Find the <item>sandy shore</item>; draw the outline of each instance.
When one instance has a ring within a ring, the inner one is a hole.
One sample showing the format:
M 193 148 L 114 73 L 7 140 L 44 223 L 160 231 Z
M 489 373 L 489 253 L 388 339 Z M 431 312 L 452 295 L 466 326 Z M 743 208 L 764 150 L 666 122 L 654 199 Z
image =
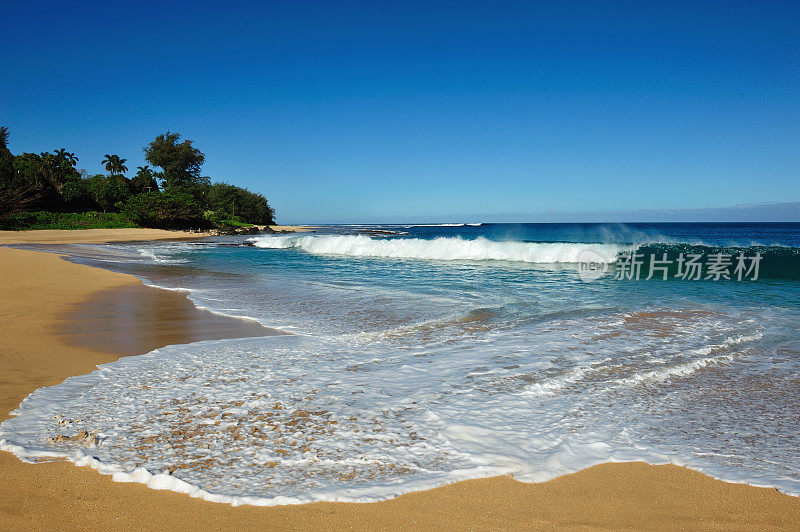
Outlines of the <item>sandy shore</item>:
M 56 230 L 4 231 L 0 231 L 0 245 L 6 244 L 46 243 L 55 244 L 98 243 L 111 242 L 157 240 L 180 240 L 195 239 L 216 234 L 212 232 L 195 232 L 163 230 L 159 229 L 127 228 L 123 229 Z M 313 231 L 312 227 L 302 226 L 273 225 L 269 227 L 275 231 L 294 232 L 302 232 Z
M 272 225 L 268 226 L 274 231 L 279 232 L 309 232 L 314 230 L 314 227 L 310 226 L 301 226 L 279 225 Z
M 90 469 L 63 462 L 30 465 L 20 462 L 12 454 L 0 452 L 0 529 L 57 527 L 196 528 L 341 528 L 430 528 L 566 527 L 570 528 L 797 529 L 800 525 L 800 499 L 783 495 L 775 490 L 721 482 L 678 466 L 652 466 L 640 463 L 605 464 L 540 484 L 523 484 L 506 477 L 468 481 L 371 504 L 327 503 L 265 508 L 237 507 L 211 503 L 170 492 L 152 490 L 142 485 L 116 483 Z M 254 324 L 205 315 L 193 308 L 182 294 L 146 288 L 133 277 L 66 262 L 51 254 L 0 247 L 0 420 L 35 388 L 57 384 L 68 376 L 92 371 L 96 365 L 187 338 L 202 339 L 205 331 L 217 333 L 227 329 L 232 337 L 269 333 L 251 328 Z M 144 239 L 142 230 L 114 230 L 102 233 L 48 235 L 47 242 L 93 242 Z M 192 237 L 163 231 L 152 238 Z M 119 312 L 126 312 L 127 327 L 114 334 L 121 323 Z M 91 316 L 95 334 L 82 313 Z M 147 336 L 135 332 L 147 329 L 154 331 Z M 191 325 L 205 319 L 203 328 Z M 10 238 L 0 233 L 0 243 Z
M 211 233 L 200 233 L 181 231 L 172 231 L 156 229 L 126 228 L 124 229 L 99 229 L 77 230 L 41 230 L 19 231 L 0 231 L 0 244 L 48 243 L 52 244 L 101 243 L 115 241 L 162 240 L 169 240 L 194 239 L 211 235 Z

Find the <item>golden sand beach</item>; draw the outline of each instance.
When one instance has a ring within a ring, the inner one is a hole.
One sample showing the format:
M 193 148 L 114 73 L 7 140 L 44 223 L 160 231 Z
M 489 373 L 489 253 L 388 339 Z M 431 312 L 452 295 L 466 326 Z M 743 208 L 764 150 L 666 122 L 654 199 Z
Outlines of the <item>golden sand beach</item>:
M 462 482 L 377 503 L 322 503 L 275 507 L 233 507 L 204 501 L 173 492 L 152 490 L 140 484 L 117 483 L 91 469 L 66 462 L 28 464 L 5 452 L 0 453 L 0 528 L 7 530 L 41 528 L 221 528 L 474 528 L 689 529 L 800 529 L 800 500 L 771 489 L 722 482 L 675 465 L 652 466 L 642 463 L 607 463 L 539 484 L 525 484 L 504 476 Z M 227 318 L 196 309 L 182 293 L 145 287 L 135 277 L 70 263 L 53 254 L 2 247 L 0 253 L 0 419 L 5 419 L 24 397 L 39 387 L 58 384 L 69 376 L 93 371 L 96 365 L 165 345 L 213 338 L 253 336 L 272 332 L 251 322 Z M 0 232 L 0 244 L 29 243 L 68 243 L 158 239 L 197 238 L 197 234 L 152 230 L 122 229 L 116 230 Z

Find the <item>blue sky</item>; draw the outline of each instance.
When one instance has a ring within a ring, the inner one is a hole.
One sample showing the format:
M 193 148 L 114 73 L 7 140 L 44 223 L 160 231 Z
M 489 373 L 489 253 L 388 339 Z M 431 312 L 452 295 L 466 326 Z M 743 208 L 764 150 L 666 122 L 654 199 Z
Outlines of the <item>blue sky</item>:
M 211 3 L 194 1 L 182 3 L 10 3 L 3 7 L 0 73 L 0 122 L 10 127 L 13 153 L 65 147 L 80 157 L 79 167 L 99 173 L 105 152 L 128 158 L 129 169 L 144 164 L 142 146 L 163 130 L 179 131 L 206 154 L 204 174 L 266 194 L 282 222 L 392 222 L 486 218 L 514 221 L 550 213 L 722 207 L 741 204 L 800 201 L 800 5 L 796 2 L 490 2 L 355 2 Z

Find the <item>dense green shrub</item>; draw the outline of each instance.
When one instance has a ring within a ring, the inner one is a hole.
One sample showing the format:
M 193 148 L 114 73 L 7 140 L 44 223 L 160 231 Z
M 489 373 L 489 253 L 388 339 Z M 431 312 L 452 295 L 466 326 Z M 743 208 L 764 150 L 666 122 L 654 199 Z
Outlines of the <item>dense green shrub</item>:
M 106 211 L 114 209 L 118 202 L 125 202 L 131 195 L 130 185 L 126 177 L 117 175 L 105 176 L 99 174 L 91 177 L 87 181 L 87 186 L 92 198 L 102 211 Z
M 88 179 L 77 178 L 67 180 L 63 185 L 60 192 L 65 204 L 65 210 L 72 212 L 84 212 L 94 210 L 98 210 L 98 206 L 93 196 L 90 188 Z
M 274 212 L 263 195 L 254 193 L 244 188 L 221 182 L 209 185 L 205 197 L 205 201 L 209 209 L 219 213 L 226 213 L 232 218 L 237 218 L 253 224 L 261 224 L 266 225 L 274 223 Z
M 161 192 L 152 192 L 133 196 L 123 206 L 122 213 L 137 224 L 146 227 L 173 229 L 204 228 L 210 228 L 214 225 L 203 216 L 203 212 L 201 208 L 191 195 L 181 192 L 168 190 Z
M 223 212 L 209 210 L 204 212 L 203 217 L 216 227 L 224 228 L 252 227 L 254 224 L 247 223 L 237 216 L 233 216 Z
M 87 212 L 83 213 L 63 213 L 43 211 L 25 212 L 0 217 L 0 230 L 69 229 L 117 228 L 136 227 L 134 223 L 122 214 L 116 213 Z

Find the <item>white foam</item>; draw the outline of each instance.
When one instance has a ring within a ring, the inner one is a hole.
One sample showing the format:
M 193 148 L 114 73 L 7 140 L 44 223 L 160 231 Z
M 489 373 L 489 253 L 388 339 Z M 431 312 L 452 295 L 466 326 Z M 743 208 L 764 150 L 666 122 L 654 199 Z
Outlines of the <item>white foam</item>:
M 60 385 L 36 390 L 0 427 L 0 448 L 27 460 L 58 456 L 90 466 L 120 482 L 139 482 L 155 489 L 167 489 L 216 502 L 260 505 L 293 504 L 323 500 L 369 502 L 465 479 L 507 474 L 523 481 L 543 481 L 606 461 L 644 460 L 653 463 L 677 463 L 700 469 L 723 479 L 773 485 L 788 493 L 800 493 L 800 478 L 721 466 L 672 442 L 646 444 L 642 427 L 665 422 L 636 402 L 639 395 L 631 385 L 645 382 L 657 386 L 675 376 L 692 377 L 699 368 L 736 361 L 736 353 L 725 351 L 759 335 L 730 335 L 712 344 L 718 355 L 691 359 L 664 350 L 658 339 L 639 339 L 642 348 L 629 354 L 595 358 L 575 350 L 583 335 L 597 331 L 590 320 L 564 317 L 564 335 L 549 336 L 550 348 L 572 360 L 565 368 L 510 335 L 500 335 L 496 343 L 462 344 L 455 358 L 451 346 L 396 349 L 391 342 L 359 336 L 321 339 L 297 336 L 203 342 L 167 348 L 106 364 L 91 374 L 72 377 Z M 49 443 L 48 438 L 85 431 L 97 434 L 97 444 Z M 596 343 L 593 351 L 616 353 L 619 343 Z M 707 326 L 691 336 L 700 340 L 720 325 L 702 321 Z M 516 377 L 527 375 L 539 376 L 532 386 Z M 646 370 L 666 360 L 668 367 Z M 702 436 L 695 435 L 695 442 L 703 451 Z M 518 363 L 506 370 L 509 355 Z M 676 331 L 676 338 L 685 338 L 687 330 Z
M 567 263 L 578 263 L 583 252 L 592 252 L 595 259 L 611 263 L 616 261 L 619 253 L 624 247 L 614 244 L 536 243 L 508 241 L 494 241 L 481 237 L 472 240 L 441 237 L 429 240 L 414 238 L 376 239 L 361 235 L 289 235 L 285 236 L 259 236 L 249 240 L 256 247 L 274 249 L 298 248 L 313 254 L 416 259 L 482 261 L 489 260 L 544 264 Z
M 657 370 L 638 373 L 631 377 L 616 380 L 616 384 L 625 385 L 638 384 L 652 382 L 664 381 L 674 377 L 682 377 L 687 376 L 703 368 L 713 365 L 729 362 L 733 360 L 733 355 L 719 355 L 721 356 L 710 357 L 694 360 Z
M 461 223 L 442 223 L 440 224 L 420 224 L 405 226 L 408 227 L 462 227 L 467 224 Z

